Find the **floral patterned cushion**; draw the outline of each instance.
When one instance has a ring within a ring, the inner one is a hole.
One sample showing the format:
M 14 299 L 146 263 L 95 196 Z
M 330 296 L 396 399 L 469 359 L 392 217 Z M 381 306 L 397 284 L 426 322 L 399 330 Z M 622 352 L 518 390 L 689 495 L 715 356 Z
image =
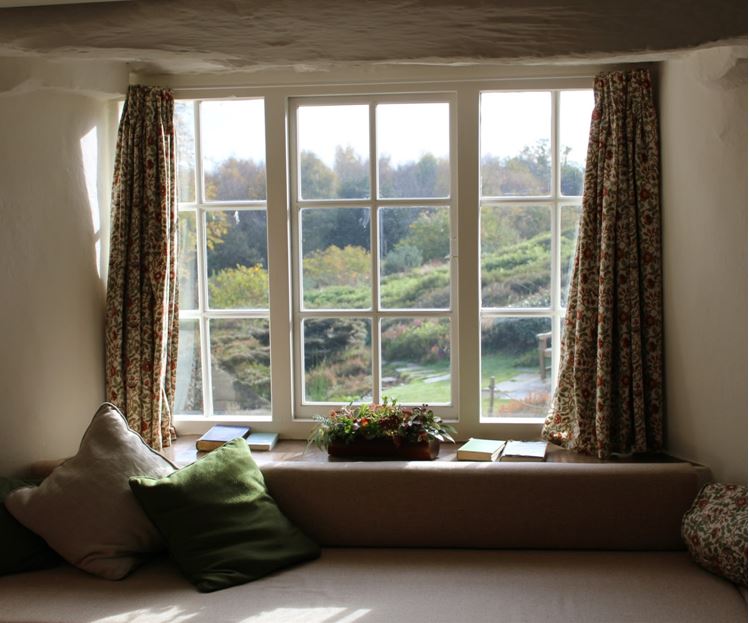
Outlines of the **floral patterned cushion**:
M 703 487 L 691 507 L 684 516 L 682 523 L 682 536 L 694 560 L 704 568 L 743 586 L 747 586 L 747 486 L 713 483 Z

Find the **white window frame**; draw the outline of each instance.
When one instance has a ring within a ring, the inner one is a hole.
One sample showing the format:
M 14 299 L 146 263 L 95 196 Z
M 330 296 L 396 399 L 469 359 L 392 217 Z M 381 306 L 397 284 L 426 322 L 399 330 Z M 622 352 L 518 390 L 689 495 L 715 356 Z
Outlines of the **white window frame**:
M 267 223 L 267 200 L 253 200 L 207 201 L 205 197 L 205 187 L 204 164 L 202 155 L 201 104 L 217 98 L 202 98 L 192 100 L 194 120 L 195 153 L 194 182 L 194 200 L 190 202 L 178 201 L 178 214 L 190 213 L 195 215 L 197 255 L 197 276 L 198 310 L 179 310 L 179 320 L 194 320 L 198 322 L 201 353 L 201 368 L 203 407 L 203 415 L 177 415 L 177 419 L 188 419 L 237 422 L 245 421 L 272 422 L 272 379 L 271 383 L 271 412 L 264 414 L 214 414 L 211 359 L 210 348 L 210 325 L 212 320 L 223 319 L 264 319 L 270 323 L 271 317 L 270 309 L 244 309 L 218 310 L 209 308 L 208 276 L 206 236 L 206 223 L 208 214 L 235 211 L 265 211 Z M 246 97 L 241 100 L 262 100 L 262 97 Z
M 539 436 L 542 418 L 481 418 L 480 333 L 481 305 L 479 227 L 479 110 L 480 94 L 486 91 L 571 90 L 592 88 L 593 77 L 603 67 L 511 68 L 503 78 L 497 69 L 458 68 L 433 70 L 393 69 L 373 70 L 364 76 L 357 72 L 305 77 L 305 84 L 300 84 L 299 75 L 280 74 L 264 83 L 248 84 L 248 78 L 234 78 L 234 86 L 224 77 L 138 76 L 140 82 L 172 86 L 178 99 L 215 99 L 263 97 L 265 101 L 268 262 L 270 289 L 270 337 L 272 348 L 271 392 L 273 413 L 271 419 L 242 416 L 175 416 L 179 430 L 186 434 L 204 432 L 211 424 L 239 420 L 254 423 L 254 430 L 279 432 L 284 438 L 306 439 L 314 424 L 307 414 L 297 413 L 294 362 L 292 280 L 292 224 L 290 164 L 291 106 L 296 99 L 337 96 L 347 100 L 356 96 L 388 98 L 405 96 L 409 100 L 450 94 L 454 103 L 451 109 L 451 158 L 457 178 L 451 180 L 452 221 L 451 234 L 455 239 L 451 249 L 457 277 L 451 285 L 458 291 L 452 302 L 454 309 L 460 308 L 459 321 L 453 322 L 454 348 L 451 361 L 458 389 L 452 396 L 457 408 L 454 418 L 459 437 L 531 438 Z M 558 231 L 561 205 L 579 205 L 575 198 L 564 197 L 559 199 L 552 222 L 555 236 Z M 558 245 L 555 238 L 553 260 L 556 264 L 553 275 L 559 275 Z M 554 166 L 555 192 L 558 196 L 559 158 Z M 555 311 L 557 342 L 563 309 Z M 559 301 L 559 283 L 556 276 L 551 284 Z M 557 347 L 553 367 L 559 359 Z
M 294 418 L 305 420 L 345 403 L 315 402 L 304 402 L 304 351 L 302 324 L 305 319 L 338 317 L 367 319 L 371 321 L 373 400 L 378 403 L 387 392 L 380 389 L 381 353 L 379 327 L 381 322 L 390 318 L 446 318 L 450 320 L 451 399 L 448 404 L 431 405 L 436 414 L 457 420 L 457 406 L 459 402 L 459 383 L 455 371 L 459 348 L 457 338 L 458 316 L 457 256 L 454 251 L 455 227 L 457 220 L 457 163 L 455 121 L 455 93 L 428 94 L 404 94 L 338 97 L 294 98 L 290 103 L 289 163 L 292 242 L 292 285 L 294 353 Z M 450 235 L 450 306 L 446 309 L 407 308 L 403 309 L 382 309 L 379 302 L 380 284 L 380 263 L 379 258 L 380 238 L 378 209 L 389 207 L 446 207 L 449 211 Z M 301 229 L 299 215 L 303 208 L 333 209 L 338 207 L 365 208 L 370 212 L 371 293 L 372 305 L 367 309 L 302 309 Z M 450 173 L 450 195 L 445 198 L 378 198 L 378 157 L 376 122 L 376 112 L 378 104 L 397 104 L 424 103 L 445 103 L 449 105 Z M 367 105 L 368 110 L 370 198 L 311 200 L 301 198 L 297 136 L 297 113 L 300 106 Z
M 550 93 L 551 106 L 550 135 L 551 178 L 549 195 L 525 196 L 501 196 L 481 197 L 478 205 L 479 214 L 482 207 L 521 206 L 542 206 L 550 209 L 551 238 L 550 307 L 485 307 L 481 304 L 480 320 L 500 318 L 550 318 L 552 336 L 551 343 L 552 352 L 550 380 L 552 395 L 556 387 L 557 381 L 562 323 L 566 311 L 561 302 L 561 216 L 563 208 L 567 206 L 574 207 L 581 206 L 583 196 L 566 196 L 561 193 L 561 160 L 559 151 L 560 141 L 560 95 L 561 91 L 583 90 L 570 88 L 560 89 L 522 89 L 523 92 L 533 91 Z M 488 416 L 481 412 L 480 423 L 493 423 L 499 420 L 509 423 L 525 423 L 529 421 L 539 421 L 539 418 L 504 416 Z M 483 90 L 481 93 L 505 93 L 520 92 L 520 89 Z

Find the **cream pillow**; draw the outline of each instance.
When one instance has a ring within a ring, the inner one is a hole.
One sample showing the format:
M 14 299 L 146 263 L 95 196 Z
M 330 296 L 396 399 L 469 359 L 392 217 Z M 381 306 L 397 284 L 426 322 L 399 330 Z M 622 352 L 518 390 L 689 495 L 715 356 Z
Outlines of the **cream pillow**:
M 158 531 L 143 511 L 132 493 L 128 483 L 129 478 L 139 476 L 162 478 L 177 469 L 172 463 L 146 445 L 140 436 L 129 428 L 123 414 L 113 404 L 105 403 L 98 409 L 83 437 L 77 454 L 55 469 L 38 487 L 16 489 L 5 498 L 6 508 L 19 522 L 43 538 L 55 551 L 72 564 L 92 574 L 114 580 L 123 578 L 142 562 L 148 555 L 164 548 L 164 543 Z

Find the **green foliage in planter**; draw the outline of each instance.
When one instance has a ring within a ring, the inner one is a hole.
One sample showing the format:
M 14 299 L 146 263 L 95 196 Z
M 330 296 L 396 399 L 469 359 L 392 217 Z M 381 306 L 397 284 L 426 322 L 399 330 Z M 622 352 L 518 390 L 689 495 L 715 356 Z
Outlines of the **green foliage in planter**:
M 414 407 L 404 407 L 384 396 L 382 404 L 349 405 L 332 411 L 328 416 L 318 416 L 314 419 L 319 423 L 309 437 L 309 444 L 325 450 L 331 442 L 338 441 L 348 444 L 356 440 L 390 439 L 396 445 L 434 440 L 453 442 L 454 427 L 444 422 L 426 405 Z

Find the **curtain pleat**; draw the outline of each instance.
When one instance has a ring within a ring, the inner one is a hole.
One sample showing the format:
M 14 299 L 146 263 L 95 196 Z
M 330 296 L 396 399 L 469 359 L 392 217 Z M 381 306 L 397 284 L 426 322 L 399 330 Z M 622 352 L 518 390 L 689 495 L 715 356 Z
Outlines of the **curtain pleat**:
M 127 417 L 130 427 L 141 434 L 148 444 L 157 450 L 171 443 L 171 417 L 174 401 L 178 330 L 178 299 L 176 271 L 177 251 L 177 213 L 175 199 L 175 139 L 173 121 L 174 100 L 170 91 L 154 87 L 130 86 L 119 126 L 112 195 L 110 256 L 107 289 L 105 330 L 106 366 L 106 398 L 120 408 Z
M 545 421 L 543 435 L 548 440 L 579 452 L 605 458 L 614 453 L 640 453 L 661 450 L 663 433 L 663 371 L 661 232 L 660 220 L 658 130 L 650 77 L 647 70 L 603 73 L 594 79 L 595 106 L 591 122 L 580 228 L 564 326 L 558 384 L 552 411 Z

